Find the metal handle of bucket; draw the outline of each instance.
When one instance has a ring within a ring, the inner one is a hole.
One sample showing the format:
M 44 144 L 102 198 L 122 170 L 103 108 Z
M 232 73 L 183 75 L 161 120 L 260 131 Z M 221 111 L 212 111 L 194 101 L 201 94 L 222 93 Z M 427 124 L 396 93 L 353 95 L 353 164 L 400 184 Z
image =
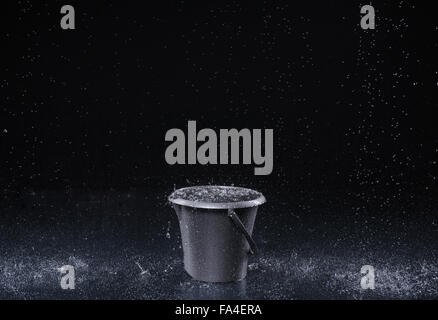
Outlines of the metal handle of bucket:
M 248 242 L 250 246 L 250 253 L 253 254 L 257 254 L 258 250 L 257 246 L 253 239 L 249 233 L 246 229 L 242 222 L 237 215 L 232 209 L 228 209 L 228 215 L 234 224 L 243 234 Z

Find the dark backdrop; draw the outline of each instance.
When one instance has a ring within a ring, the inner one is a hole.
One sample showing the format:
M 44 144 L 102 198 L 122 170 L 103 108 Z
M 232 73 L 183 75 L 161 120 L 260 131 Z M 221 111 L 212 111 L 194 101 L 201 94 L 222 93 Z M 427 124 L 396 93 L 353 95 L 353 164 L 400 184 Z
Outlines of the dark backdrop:
M 63 31 L 59 26 L 61 1 L 4 4 L 2 22 L 2 124 L 1 145 L 2 177 L 4 187 L 62 188 L 66 186 L 115 187 L 147 186 L 151 178 L 165 178 L 167 184 L 182 178 L 219 182 L 238 173 L 244 183 L 264 181 L 265 177 L 254 177 L 250 166 L 171 167 L 164 162 L 164 133 L 172 127 L 185 128 L 188 120 L 197 120 L 199 128 L 273 128 L 275 135 L 275 169 L 269 180 L 294 189 L 369 186 L 411 187 L 414 180 L 423 188 L 433 184 L 437 146 L 435 119 L 437 77 L 436 72 L 436 24 L 430 6 L 408 3 L 384 2 L 377 4 L 377 30 L 365 31 L 360 28 L 360 3 L 352 1 L 295 3 L 283 2 L 261 4 L 249 1 L 220 3 L 161 2 L 160 6 L 106 1 L 72 2 L 77 12 L 77 31 Z

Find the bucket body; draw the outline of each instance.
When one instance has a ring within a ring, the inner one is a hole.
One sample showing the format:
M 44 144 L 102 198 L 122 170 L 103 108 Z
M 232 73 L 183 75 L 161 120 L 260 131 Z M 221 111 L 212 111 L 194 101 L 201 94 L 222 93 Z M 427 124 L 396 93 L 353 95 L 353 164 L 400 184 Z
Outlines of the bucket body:
M 211 282 L 227 282 L 243 280 L 246 276 L 247 270 L 248 256 L 250 249 L 248 242 L 230 218 L 227 209 L 198 208 L 174 203 L 173 207 L 178 217 L 181 233 L 182 243 L 184 258 L 184 268 L 189 275 L 196 280 Z M 233 210 L 238 217 L 249 234 L 252 234 L 254 224 L 258 207 L 254 206 L 246 208 L 237 208 Z

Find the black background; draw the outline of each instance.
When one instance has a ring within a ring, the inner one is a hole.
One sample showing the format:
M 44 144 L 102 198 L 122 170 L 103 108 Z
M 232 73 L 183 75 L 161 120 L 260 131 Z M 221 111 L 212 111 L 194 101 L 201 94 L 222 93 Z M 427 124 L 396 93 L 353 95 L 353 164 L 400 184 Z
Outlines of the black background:
M 2 256 L 13 275 L 1 281 L 4 298 L 41 297 L 63 297 L 46 261 L 55 259 L 52 265 L 85 262 L 84 274 L 98 270 L 94 285 L 86 275 L 80 297 L 153 298 L 182 298 L 174 287 L 163 285 L 162 270 L 174 260 L 176 284 L 182 276 L 177 222 L 166 202 L 167 195 L 178 187 L 201 184 L 231 184 L 254 188 L 264 193 L 268 200 L 256 221 L 255 236 L 265 251 L 252 282 L 265 282 L 264 273 L 275 283 L 292 272 L 291 252 L 305 260 L 318 261 L 314 278 L 294 281 L 294 288 L 250 286 L 242 298 L 282 298 L 361 297 L 358 270 L 350 284 L 331 287 L 324 281 L 338 269 L 359 270 L 362 264 L 378 264 L 390 271 L 415 269 L 397 280 L 389 277 L 374 297 L 437 297 L 436 241 L 438 233 L 438 216 L 436 211 L 438 143 L 437 114 L 437 20 L 431 4 L 408 1 L 376 1 L 376 30 L 362 30 L 359 26 L 361 2 L 286 1 L 158 2 L 69 1 L 76 8 L 76 30 L 62 30 L 59 25 L 62 1 L 8 1 L 1 4 L 0 167 Z M 274 170 L 270 176 L 253 176 L 253 165 L 167 165 L 164 158 L 166 131 L 174 127 L 185 130 L 188 120 L 196 120 L 199 128 L 274 128 Z M 164 291 L 148 295 L 132 290 L 129 273 L 135 271 L 137 260 L 153 264 L 150 271 Z M 126 270 L 125 263 L 134 268 L 116 282 L 121 288 L 102 288 L 102 267 L 116 255 L 122 262 L 111 269 Z M 45 281 L 29 284 L 27 270 L 45 269 L 36 275 Z M 427 274 L 417 274 L 417 261 L 426 263 Z M 280 272 L 272 267 L 272 258 L 281 265 Z M 188 298 L 199 298 L 197 286 Z M 406 284 L 395 289 L 392 281 Z M 24 270 L 15 268 L 22 261 Z

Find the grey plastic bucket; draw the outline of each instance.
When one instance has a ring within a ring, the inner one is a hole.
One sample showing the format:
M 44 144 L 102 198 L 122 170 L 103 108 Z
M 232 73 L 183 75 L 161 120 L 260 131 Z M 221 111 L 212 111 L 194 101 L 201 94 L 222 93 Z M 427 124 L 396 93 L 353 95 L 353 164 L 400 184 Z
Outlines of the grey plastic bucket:
M 247 273 L 248 255 L 257 253 L 257 247 L 252 238 L 252 233 L 258 207 L 266 201 L 263 195 L 253 190 L 235 187 L 215 186 L 200 186 L 176 190 L 169 198 L 178 217 L 181 233 L 185 270 L 193 279 L 208 282 L 225 282 L 238 281 L 244 279 Z M 246 190 L 257 194 L 256 198 L 243 201 L 221 202 L 196 201 L 175 197 L 175 194 L 187 191 L 196 188 L 214 188 Z

